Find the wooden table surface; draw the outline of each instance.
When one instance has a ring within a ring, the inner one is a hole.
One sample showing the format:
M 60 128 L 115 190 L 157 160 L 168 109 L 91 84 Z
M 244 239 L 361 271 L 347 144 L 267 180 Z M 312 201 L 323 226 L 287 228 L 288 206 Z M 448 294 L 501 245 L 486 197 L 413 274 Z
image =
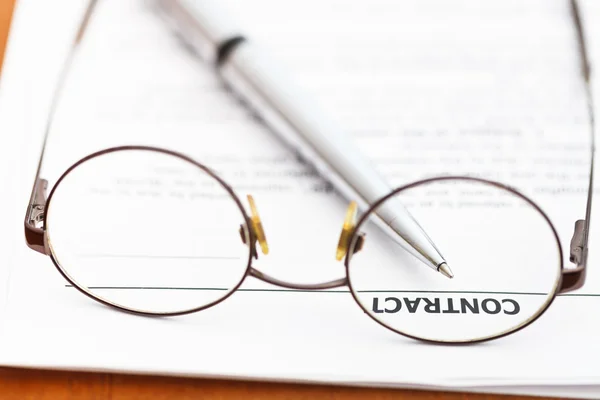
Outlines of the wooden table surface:
M 349 400 L 371 398 L 382 400 L 391 399 L 407 399 L 422 400 L 447 399 L 478 400 L 527 399 L 522 397 L 419 391 L 413 390 L 371 389 L 325 386 L 267 383 L 141 376 L 99 373 L 88 373 L 0 368 L 0 400 L 43 399 L 53 400 L 72 399 L 116 400 L 125 399 L 229 399 L 345 399 Z M 15 0 L 0 0 L 0 73 L 4 50 Z
M 266 400 L 273 399 L 306 400 L 310 399 L 347 400 L 371 399 L 384 400 L 398 399 L 421 400 L 503 400 L 535 399 L 523 397 L 436 392 L 409 390 L 377 389 L 291 384 L 268 383 L 178 378 L 122 375 L 118 374 L 81 373 L 0 368 L 0 399 L 5 400 L 49 400 L 84 399 L 107 400 L 144 399 L 201 399 L 205 400 L 220 399 L 257 399 Z

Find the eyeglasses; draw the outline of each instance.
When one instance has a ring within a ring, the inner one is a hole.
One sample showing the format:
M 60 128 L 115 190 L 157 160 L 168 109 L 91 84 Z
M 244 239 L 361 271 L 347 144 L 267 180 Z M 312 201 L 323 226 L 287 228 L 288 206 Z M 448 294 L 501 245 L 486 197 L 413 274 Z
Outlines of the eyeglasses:
M 41 177 L 43 149 L 25 218 L 25 239 L 30 248 L 48 256 L 71 286 L 100 303 L 128 312 L 145 315 L 174 316 L 204 310 L 230 297 L 249 276 L 273 285 L 297 290 L 325 290 L 346 287 L 363 311 L 382 326 L 402 335 L 430 342 L 447 343 L 480 342 L 504 336 L 524 328 L 545 312 L 557 294 L 579 289 L 585 281 L 593 180 L 594 120 L 589 64 L 577 1 L 571 2 L 576 29 L 591 132 L 591 164 L 585 219 L 577 220 L 570 248 L 570 260 L 576 268 L 565 268 L 561 243 L 550 219 L 535 202 L 514 188 L 495 181 L 467 176 L 444 176 L 421 180 L 397 188 L 358 215 L 356 203 L 349 204 L 335 251 L 338 260 L 344 260 L 345 276 L 319 284 L 297 284 L 275 278 L 252 266 L 260 254 L 267 255 L 270 247 L 253 196 L 240 197 L 214 170 L 181 153 L 157 147 L 123 146 L 100 150 L 76 162 L 61 175 L 47 196 L 48 182 Z M 378 211 L 393 202 L 401 202 L 428 232 L 454 267 L 456 276 L 452 281 L 426 268 L 403 248 L 380 221 Z M 44 149 L 50 132 L 53 112 L 97 1 L 90 1 L 56 91 L 44 141 Z

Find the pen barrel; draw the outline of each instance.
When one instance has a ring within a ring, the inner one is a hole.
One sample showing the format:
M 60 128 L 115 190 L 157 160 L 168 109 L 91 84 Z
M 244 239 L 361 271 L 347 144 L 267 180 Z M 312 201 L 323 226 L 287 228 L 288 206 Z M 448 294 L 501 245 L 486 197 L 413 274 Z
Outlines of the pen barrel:
M 266 54 L 251 43 L 246 42 L 239 45 L 220 66 L 219 72 L 226 83 L 271 129 L 277 136 L 303 160 L 313 165 L 320 175 L 331 182 L 334 187 L 346 198 L 357 201 L 361 209 L 389 192 L 390 188 L 378 174 L 366 174 L 374 169 L 330 120 L 326 118 L 322 110 L 298 88 L 294 86 L 293 81 L 283 75 Z
M 370 163 L 343 134 L 338 126 L 326 117 L 321 109 L 298 88 L 289 77 L 285 77 L 268 56 L 256 46 L 248 42 L 241 42 L 220 64 L 219 71 L 225 81 L 236 94 L 244 100 L 284 142 L 303 159 L 314 166 L 318 173 L 331 183 L 347 200 L 355 200 L 363 211 L 371 204 L 390 193 L 391 189 Z M 424 231 L 400 202 L 393 199 L 377 210 L 377 217 L 373 221 L 386 231 L 393 230 L 399 243 L 420 260 L 435 270 L 444 260 Z

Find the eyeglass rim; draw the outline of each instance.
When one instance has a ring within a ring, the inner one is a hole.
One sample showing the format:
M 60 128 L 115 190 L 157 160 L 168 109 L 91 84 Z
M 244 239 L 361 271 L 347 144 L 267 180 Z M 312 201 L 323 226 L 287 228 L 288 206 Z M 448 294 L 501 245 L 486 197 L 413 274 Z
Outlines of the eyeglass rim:
M 90 160 L 109 154 L 125 151 L 148 151 L 172 156 L 189 163 L 200 169 L 218 182 L 235 202 L 243 217 L 248 237 L 248 257 L 245 269 L 238 283 L 223 296 L 216 300 L 201 306 L 183 310 L 162 312 L 157 312 L 137 309 L 121 305 L 105 299 L 95 294 L 75 281 L 61 265 L 51 245 L 47 229 L 49 224 L 45 223 L 42 229 L 48 243 L 48 255 L 59 272 L 72 286 L 85 295 L 105 305 L 119 310 L 138 315 L 151 316 L 176 316 L 194 313 L 215 306 L 228 298 L 238 290 L 252 270 L 252 250 L 251 245 L 255 239 L 254 233 L 250 226 L 250 219 L 240 200 L 232 188 L 210 168 L 179 152 L 157 147 L 138 145 L 125 145 L 104 149 L 90 154 L 76 162 L 63 172 L 52 188 L 47 198 L 44 210 L 44 214 L 47 219 L 54 194 L 61 183 L 68 175 L 78 167 Z
M 535 202 L 519 191 L 503 183 L 486 179 L 469 176 L 452 175 L 433 177 L 412 182 L 397 188 L 375 202 L 361 215 L 354 229 L 351 239 L 348 254 L 344 262 L 345 272 L 344 282 L 358 306 L 372 319 L 384 327 L 398 334 L 413 339 L 436 344 L 465 344 L 482 342 L 503 337 L 521 330 L 539 318 L 552 304 L 561 286 L 564 267 L 562 246 L 556 230 L 549 217 Z M 362 226 L 377 207 L 390 198 L 405 190 L 430 183 L 451 180 L 458 180 L 482 183 L 504 190 L 524 200 L 538 212 L 549 226 L 558 249 L 559 259 L 559 273 L 550 299 L 529 319 L 513 328 L 495 335 L 464 341 L 444 341 L 431 339 L 409 334 L 391 327 L 371 315 L 358 298 L 352 285 L 349 268 L 354 248 Z M 104 149 L 90 154 L 76 162 L 64 171 L 52 188 L 46 202 L 44 212 L 47 218 L 52 200 L 57 189 L 65 178 L 75 169 L 86 162 L 104 155 L 124 151 L 147 151 L 159 153 L 175 157 L 198 167 L 221 185 L 233 199 L 245 220 L 246 227 L 250 227 L 250 219 L 238 196 L 232 188 L 212 170 L 203 164 L 179 152 L 157 147 L 138 145 L 128 145 Z M 169 312 L 157 312 L 135 309 L 115 303 L 93 293 L 73 279 L 61 265 L 52 247 L 48 246 L 50 251 L 48 255 L 59 272 L 72 286 L 85 295 L 107 306 L 130 313 L 148 316 L 172 316 L 183 315 L 198 312 L 214 306 L 225 300 L 235 293 L 249 275 L 263 280 L 252 267 L 252 250 L 248 245 L 248 257 L 246 267 L 238 283 L 225 295 L 214 301 L 204 305 L 188 309 Z M 247 229 L 250 241 L 253 244 L 254 236 L 252 229 Z M 43 230 L 47 235 L 47 224 L 44 224 Z
M 561 289 L 565 270 L 562 245 L 556 229 L 547 214 L 530 198 L 518 190 L 500 182 L 482 178 L 464 175 L 448 175 L 427 178 L 411 182 L 395 189 L 372 204 L 359 218 L 354 228 L 344 263 L 348 288 L 355 301 L 359 306 L 369 317 L 382 326 L 396 333 L 409 338 L 433 344 L 452 345 L 460 345 L 480 343 L 501 338 L 517 332 L 533 323 L 543 315 L 554 301 Z M 375 317 L 360 301 L 352 284 L 350 272 L 350 264 L 361 233 L 360 229 L 374 211 L 384 202 L 402 192 L 415 187 L 437 182 L 454 180 L 481 183 L 506 191 L 522 199 L 541 215 L 550 228 L 558 251 L 559 268 L 556 280 L 551 295 L 544 305 L 533 315 L 520 324 L 498 334 L 462 341 L 451 341 L 437 340 L 410 334 L 391 327 Z

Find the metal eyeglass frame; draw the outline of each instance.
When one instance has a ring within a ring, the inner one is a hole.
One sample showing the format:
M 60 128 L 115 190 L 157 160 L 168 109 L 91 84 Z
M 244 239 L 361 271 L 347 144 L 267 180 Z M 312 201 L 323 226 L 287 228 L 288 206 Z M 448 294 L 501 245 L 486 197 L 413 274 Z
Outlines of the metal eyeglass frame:
M 105 149 L 89 155 L 78 161 L 63 173 L 47 196 L 47 181 L 40 176 L 46 145 L 52 125 L 53 117 L 68 74 L 98 0 L 90 0 L 69 53 L 65 61 L 53 96 L 45 131 L 40 158 L 24 221 L 25 237 L 28 247 L 50 257 L 57 269 L 66 280 L 82 293 L 101 303 L 128 312 L 144 315 L 155 315 L 168 316 L 192 313 L 211 307 L 225 300 L 238 289 L 247 276 L 252 276 L 267 283 L 291 289 L 310 290 L 321 290 L 348 286 L 352 295 L 361 308 L 373 319 L 383 326 L 399 334 L 426 342 L 441 343 L 445 342 L 417 337 L 394 329 L 373 317 L 360 302 L 352 289 L 349 279 L 349 262 L 352 255 L 360 249 L 363 238 L 359 228 L 370 214 L 386 200 L 404 190 L 434 181 L 454 179 L 484 183 L 509 192 L 521 198 L 541 214 L 551 228 L 559 250 L 561 265 L 561 272 L 557 288 L 552 297 L 535 315 L 511 330 L 479 339 L 466 341 L 466 343 L 482 342 L 502 337 L 520 330 L 529 325 L 542 315 L 559 293 L 565 293 L 581 288 L 585 282 L 588 252 L 588 237 L 591 216 L 595 143 L 594 103 L 591 87 L 591 73 L 580 11 L 577 0 L 570 0 L 573 21 L 576 29 L 582 77 L 584 82 L 589 125 L 591 134 L 590 169 L 585 218 L 576 221 L 574 232 L 570 244 L 570 260 L 577 267 L 567 269 L 564 265 L 562 249 L 557 232 L 546 214 L 531 200 L 513 188 L 498 182 L 466 176 L 452 176 L 436 177 L 410 183 L 394 190 L 371 205 L 369 209 L 363 213 L 357 224 L 352 221 L 343 228 L 338 249 L 344 251 L 346 277 L 318 284 L 299 284 L 276 279 L 252 267 L 252 259 L 258 256 L 255 246 L 264 236 L 257 214 L 249 216 L 234 190 L 209 168 L 185 155 L 166 149 L 144 146 L 124 146 Z M 45 219 L 55 191 L 65 177 L 78 166 L 94 158 L 110 153 L 128 150 L 140 150 L 157 152 L 177 157 L 198 167 L 218 182 L 234 200 L 241 212 L 245 221 L 245 228 L 242 224 L 242 238 L 249 247 L 248 261 L 245 274 L 237 285 L 225 296 L 207 305 L 183 311 L 160 313 L 137 311 L 108 301 L 94 294 L 74 281 L 59 265 L 52 252 L 48 239 L 45 223 Z

